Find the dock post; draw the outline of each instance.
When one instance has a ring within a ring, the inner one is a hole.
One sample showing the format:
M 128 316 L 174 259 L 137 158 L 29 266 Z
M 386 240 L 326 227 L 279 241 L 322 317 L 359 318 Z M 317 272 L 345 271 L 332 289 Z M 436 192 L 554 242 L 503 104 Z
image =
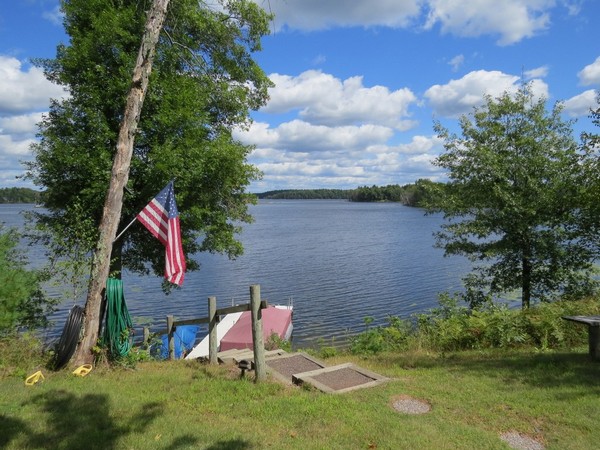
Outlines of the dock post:
M 216 297 L 208 297 L 209 323 L 209 363 L 213 365 L 218 365 L 217 353 L 218 345 L 217 328 L 216 301 Z
M 589 352 L 590 356 L 593 360 L 600 361 L 600 326 L 594 326 L 590 325 L 588 328 L 588 332 Z
M 167 315 L 167 322 L 168 344 L 168 359 L 173 361 L 175 352 L 174 339 L 174 325 L 173 327 L 174 320 L 173 315 Z
M 149 327 L 145 326 L 144 328 L 143 326 L 143 343 L 142 347 L 146 349 L 148 348 L 149 344 L 150 336 L 150 332 Z
M 260 290 L 260 285 L 251 285 L 250 290 L 252 329 L 253 346 L 255 370 L 255 381 L 260 382 L 266 380 L 266 373 L 265 354 L 263 334 L 261 303 Z

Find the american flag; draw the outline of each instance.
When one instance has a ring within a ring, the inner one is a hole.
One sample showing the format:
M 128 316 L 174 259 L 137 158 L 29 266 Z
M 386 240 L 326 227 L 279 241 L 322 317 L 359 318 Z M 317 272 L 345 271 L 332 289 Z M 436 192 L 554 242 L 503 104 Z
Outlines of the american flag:
M 173 181 L 170 181 L 166 187 L 136 216 L 139 221 L 165 246 L 166 252 L 165 277 L 169 282 L 182 286 L 184 279 L 186 269 L 185 258 L 182 247 L 179 216 L 175 200 Z

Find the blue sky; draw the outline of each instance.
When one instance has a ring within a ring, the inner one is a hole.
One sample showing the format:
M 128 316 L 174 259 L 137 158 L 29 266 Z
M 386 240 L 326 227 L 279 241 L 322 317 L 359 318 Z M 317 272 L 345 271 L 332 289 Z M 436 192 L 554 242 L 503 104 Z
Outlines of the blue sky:
M 522 79 L 533 82 L 534 92 L 547 98 L 550 106 L 557 101 L 565 102 L 565 117 L 577 119 L 574 129 L 577 139 L 581 131 L 599 132 L 588 119 L 589 109 L 597 106 L 596 93 L 600 86 L 600 34 L 596 23 L 600 15 L 600 2 L 594 0 L 372 0 L 254 0 L 274 13 L 273 33 L 263 40 L 263 51 L 254 56 L 276 85 L 270 92 L 271 99 L 263 109 L 253 114 L 254 122 L 248 131 L 236 131 L 237 138 L 256 147 L 249 160 L 264 172 L 264 179 L 251 185 L 251 192 L 292 188 L 352 188 L 364 185 L 406 184 L 421 178 L 444 180 L 444 174 L 430 162 L 444 150 L 431 129 L 434 119 L 453 129 L 460 115 L 472 112 L 486 94 L 494 96 L 517 89 Z M 0 10 L 0 187 L 31 186 L 15 177 L 23 173 L 20 161 L 31 159 L 29 145 L 35 140 L 36 124 L 48 107 L 49 98 L 62 96 L 62 90 L 47 82 L 39 70 L 30 65 L 30 58 L 55 56 L 56 44 L 68 41 L 62 29 L 58 0 L 13 0 Z

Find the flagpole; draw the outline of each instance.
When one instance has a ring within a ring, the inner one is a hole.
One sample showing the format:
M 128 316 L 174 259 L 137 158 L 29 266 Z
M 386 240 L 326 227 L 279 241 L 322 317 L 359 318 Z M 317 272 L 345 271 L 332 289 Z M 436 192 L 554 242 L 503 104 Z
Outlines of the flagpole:
M 116 237 L 113 241 L 113 243 L 117 241 L 127 230 L 129 227 L 133 225 L 133 224 L 137 219 L 137 217 L 135 217 Z

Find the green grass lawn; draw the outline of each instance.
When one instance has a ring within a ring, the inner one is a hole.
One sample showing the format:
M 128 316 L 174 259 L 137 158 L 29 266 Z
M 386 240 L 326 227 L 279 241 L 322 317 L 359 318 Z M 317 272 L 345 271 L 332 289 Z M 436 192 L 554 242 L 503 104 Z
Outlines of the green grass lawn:
M 95 369 L 85 377 L 76 377 L 65 371 L 53 373 L 43 369 L 45 380 L 33 386 L 25 386 L 23 376 L 0 374 L 0 448 L 13 449 L 220 449 L 509 449 L 499 437 L 502 432 L 517 431 L 539 440 L 548 449 L 596 449 L 600 440 L 600 363 L 590 361 L 585 347 L 569 353 L 514 351 L 463 352 L 442 356 L 417 353 L 387 354 L 366 358 L 343 355 L 327 360 L 328 365 L 350 361 L 393 379 L 380 386 L 337 395 L 270 382 L 255 384 L 249 379 L 240 379 L 238 370 L 181 361 L 139 363 L 135 369 Z M 391 405 L 398 395 L 406 395 L 429 402 L 432 409 L 428 414 L 408 415 L 397 412 Z

